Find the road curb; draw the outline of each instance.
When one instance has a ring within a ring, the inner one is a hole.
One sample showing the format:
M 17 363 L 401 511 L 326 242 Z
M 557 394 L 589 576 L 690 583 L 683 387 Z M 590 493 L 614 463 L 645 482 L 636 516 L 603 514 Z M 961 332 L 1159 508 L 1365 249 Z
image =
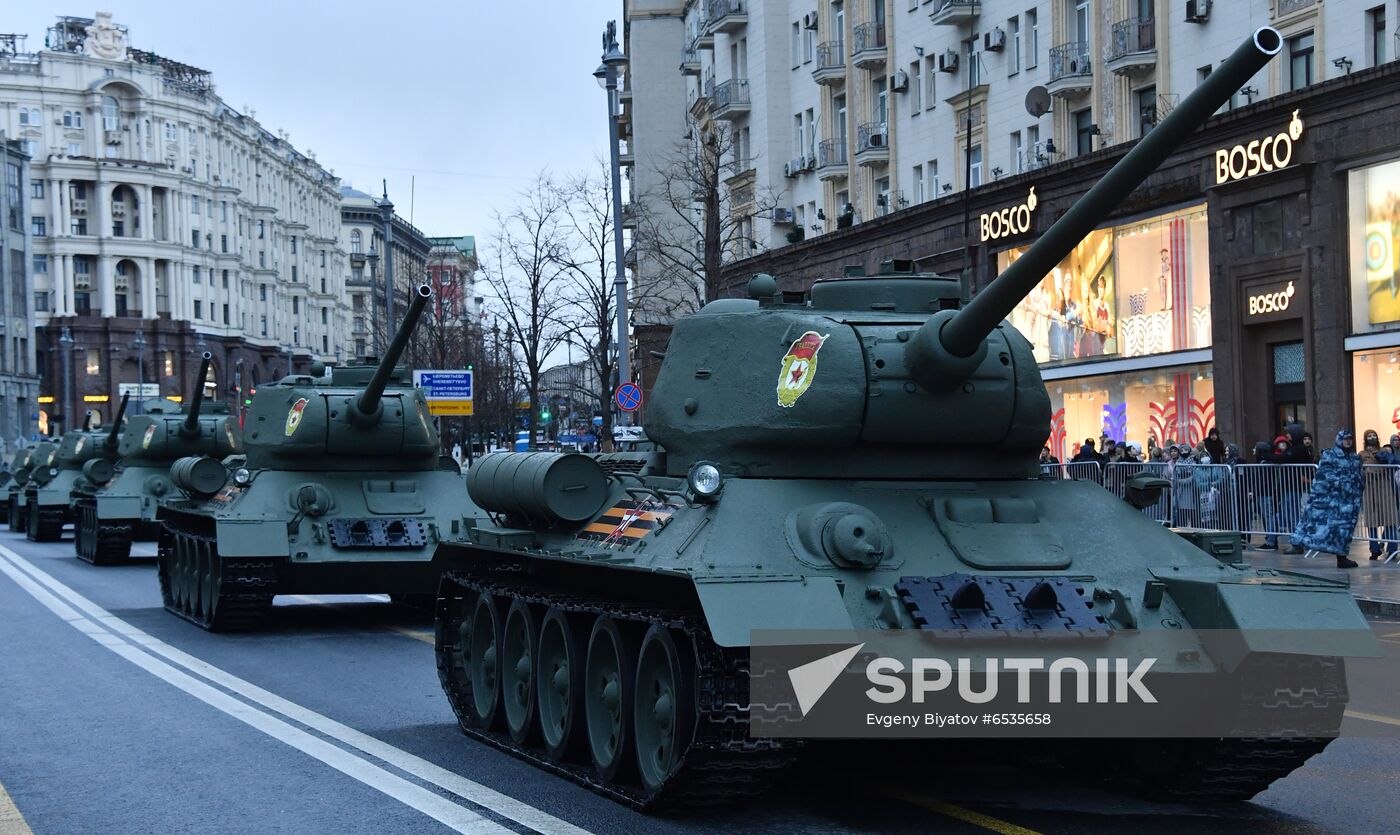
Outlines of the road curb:
M 1363 613 L 1370 616 L 1393 617 L 1400 617 L 1400 601 L 1359 597 L 1355 599 Z

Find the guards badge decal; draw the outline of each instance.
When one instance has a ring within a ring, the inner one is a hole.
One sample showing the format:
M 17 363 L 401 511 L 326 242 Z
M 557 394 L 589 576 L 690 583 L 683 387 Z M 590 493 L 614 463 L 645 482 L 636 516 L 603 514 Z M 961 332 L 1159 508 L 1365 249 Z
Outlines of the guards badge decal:
M 829 335 L 821 335 L 813 331 L 807 331 L 794 341 L 783 358 L 776 389 L 779 406 L 790 409 L 808 389 L 813 381 L 817 368 L 817 355 Z
M 289 412 L 286 419 L 285 434 L 288 437 L 292 436 L 301 422 L 303 412 L 309 402 L 306 398 L 300 398 L 294 403 Z

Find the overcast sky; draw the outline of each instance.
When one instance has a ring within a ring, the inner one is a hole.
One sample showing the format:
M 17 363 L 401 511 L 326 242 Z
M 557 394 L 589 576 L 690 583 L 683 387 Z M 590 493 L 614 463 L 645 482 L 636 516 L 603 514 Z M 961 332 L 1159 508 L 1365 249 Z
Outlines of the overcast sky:
M 241 0 L 237 2 L 176 4 L 165 0 L 98 0 L 99 6 L 32 0 L 2 4 L 0 31 L 28 34 L 30 50 L 42 48 L 45 31 L 58 15 L 91 17 L 99 7 L 129 29 L 132 46 L 211 71 L 218 94 L 234 108 L 251 107 L 265 128 L 286 130 L 297 149 L 310 150 L 345 182 L 377 196 L 384 177 L 397 212 L 430 236 L 489 233 L 492 213 L 543 169 L 560 174 L 591 168 L 593 159 L 607 151 L 606 101 L 591 74 L 600 61 L 602 32 L 608 19 L 621 19 L 622 0 L 554 0 L 490 3 L 477 0 L 365 2 L 361 0 Z

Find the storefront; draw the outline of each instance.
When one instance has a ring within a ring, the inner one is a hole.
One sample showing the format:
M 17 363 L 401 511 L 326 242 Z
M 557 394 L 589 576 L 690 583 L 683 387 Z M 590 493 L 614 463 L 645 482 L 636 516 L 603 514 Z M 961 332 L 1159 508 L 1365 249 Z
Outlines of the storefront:
M 1213 372 L 1210 365 L 1211 319 L 1207 212 L 1204 205 L 1195 205 L 1103 227 L 1089 234 L 1014 311 L 1010 320 L 1031 342 L 1051 395 L 1053 416 L 1049 444 L 1057 457 L 1072 456 L 1084 439 L 1106 437 L 1143 445 L 1201 441 L 1214 421 Z M 1024 246 L 997 252 L 998 273 L 1024 254 Z
M 1351 335 L 1347 341 L 1352 364 L 1354 428 L 1359 438 L 1366 429 L 1375 429 L 1384 438 L 1400 429 L 1400 310 L 1400 260 L 1395 253 L 1400 242 L 1400 158 L 1347 171 L 1348 207 L 1348 246 L 1351 295 Z

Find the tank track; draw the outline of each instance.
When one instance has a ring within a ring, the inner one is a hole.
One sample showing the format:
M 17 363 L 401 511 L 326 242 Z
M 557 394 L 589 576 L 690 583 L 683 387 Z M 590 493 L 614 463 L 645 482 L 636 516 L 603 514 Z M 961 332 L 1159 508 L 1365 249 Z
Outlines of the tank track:
M 1348 697 L 1343 661 L 1337 657 L 1261 655 L 1241 666 L 1239 700 L 1236 706 L 1237 729 L 1267 731 L 1271 736 L 1172 740 L 1139 740 L 1116 743 L 1118 756 L 1107 758 L 1117 771 L 1105 775 L 1110 782 L 1157 799 L 1198 803 L 1248 800 L 1298 768 L 1337 737 Z M 1170 767 L 1143 767 L 1155 761 Z
M 135 527 L 134 520 L 122 520 L 114 522 L 99 520 L 97 516 L 96 500 L 92 498 L 81 498 L 74 503 L 75 527 L 75 551 L 78 558 L 94 565 L 113 565 L 129 561 Z
M 205 533 L 181 529 L 170 522 L 164 522 L 159 540 L 157 563 L 163 601 L 166 610 L 204 629 L 215 632 L 249 630 L 260 627 L 271 607 L 277 583 L 277 565 L 275 560 L 266 558 L 220 558 L 215 537 Z
M 755 738 L 748 735 L 748 653 L 717 647 L 701 621 L 690 613 L 575 594 L 493 577 L 474 577 L 462 572 L 445 572 L 438 601 L 435 646 L 440 679 L 464 733 L 639 810 L 655 811 L 732 805 L 765 793 L 793 761 L 800 745 L 798 741 Z M 577 762 L 562 763 L 549 758 L 541 747 L 521 747 L 503 730 L 483 731 L 470 719 L 470 686 L 463 686 L 461 656 L 457 635 L 443 628 L 466 604 L 466 593 L 478 594 L 484 591 L 542 606 L 558 606 L 577 616 L 606 615 L 641 629 L 657 624 L 688 637 L 695 652 L 695 694 L 697 713 L 693 738 L 678 768 L 658 791 L 646 795 L 639 786 L 601 780 L 584 752 Z
M 25 533 L 28 513 L 27 508 L 21 509 L 16 497 L 11 496 L 9 500 L 9 510 L 10 530 L 16 533 Z
M 66 521 L 66 506 L 43 506 L 30 501 L 26 506 L 28 517 L 25 529 L 26 539 L 36 542 L 55 542 L 61 540 L 61 533 Z

